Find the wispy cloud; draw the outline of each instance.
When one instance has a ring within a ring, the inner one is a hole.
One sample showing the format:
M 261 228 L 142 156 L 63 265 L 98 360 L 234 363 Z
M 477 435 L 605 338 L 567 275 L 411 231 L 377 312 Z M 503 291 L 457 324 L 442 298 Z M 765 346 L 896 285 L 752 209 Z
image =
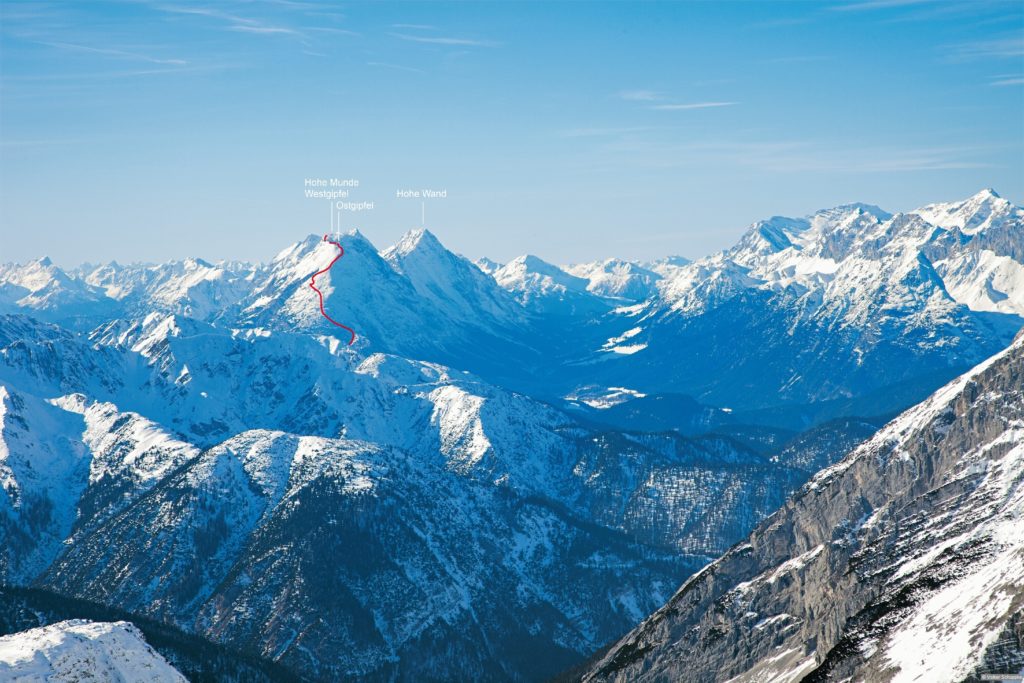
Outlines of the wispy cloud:
M 293 9 L 308 10 L 318 9 L 322 7 L 322 5 L 316 2 L 309 2 L 301 0 L 260 0 L 265 4 L 275 5 Z
M 43 147 L 73 144 L 79 144 L 88 141 L 83 139 L 56 139 L 0 139 L 0 147 L 9 148 L 18 148 Z
M 649 127 L 585 127 L 566 130 L 561 132 L 561 137 L 571 138 L 594 137 L 604 137 L 628 134 L 649 130 Z
M 412 42 L 452 46 L 481 47 L 496 47 L 501 44 L 494 41 L 452 37 L 416 36 L 403 33 L 388 33 L 393 37 Z
M 425 71 L 418 68 L 376 61 L 367 62 L 367 65 L 375 67 L 417 73 L 425 73 Z
M 331 27 L 303 27 L 304 31 L 324 33 L 336 35 L 357 36 L 361 35 L 358 32 L 350 30 Z
M 208 7 L 190 6 L 162 5 L 157 5 L 158 9 L 168 13 L 194 15 L 210 17 L 232 22 L 247 23 L 245 22 L 257 23 L 253 20 L 249 19 Z
M 764 60 L 768 63 L 781 64 L 788 64 L 809 63 L 825 61 L 832 59 L 832 57 L 825 55 L 803 55 L 799 56 L 777 57 Z
M 746 168 L 766 173 L 830 173 L 839 176 L 847 174 L 937 172 L 954 170 L 994 168 L 991 155 L 998 150 L 992 146 L 980 145 L 902 147 L 886 145 L 850 146 L 827 140 L 796 139 L 763 141 L 718 139 L 674 143 L 648 136 L 631 136 L 622 143 L 603 147 L 607 155 L 604 168 L 621 170 L 628 167 L 665 170 L 678 169 Z
M 158 9 L 168 13 L 201 16 L 219 20 L 228 24 L 226 30 L 257 35 L 276 35 L 303 36 L 302 32 L 294 28 L 282 25 L 270 24 L 259 20 L 241 16 L 210 7 L 158 5 Z
M 643 89 L 639 89 L 637 90 L 628 90 L 619 92 L 618 95 L 621 99 L 628 101 L 642 101 L 647 102 L 660 100 L 663 96 L 659 93 L 655 91 Z
M 828 8 L 837 11 L 861 11 L 887 9 L 906 7 L 932 3 L 937 0 L 863 0 L 855 2 L 851 2 L 832 6 Z
M 275 26 L 264 26 L 241 24 L 240 25 L 228 26 L 227 30 L 246 33 L 272 35 L 270 34 L 289 35 L 300 35 L 300 32 L 290 28 Z
M 403 30 L 436 30 L 437 26 L 422 24 L 397 23 L 390 26 L 393 28 Z
M 1016 58 L 1024 56 L 1024 37 L 1020 36 L 1005 37 L 988 40 L 964 43 L 948 46 L 954 59 L 964 61 L 980 59 L 995 59 Z
M 1024 85 L 1024 76 L 1011 76 L 1006 75 L 994 77 L 990 80 L 989 85 L 997 87 L 1003 87 L 1020 85 Z
M 113 57 L 121 59 L 135 60 L 164 65 L 186 65 L 188 61 L 181 59 L 160 58 L 135 52 L 110 48 L 101 48 L 64 42 L 34 41 L 38 44 L 65 50 Z
M 898 173 L 990 168 L 992 164 L 978 160 L 980 156 L 991 150 L 982 146 L 943 146 L 906 148 L 882 147 L 844 148 L 820 142 L 804 141 L 764 143 L 713 143 L 691 150 L 698 158 L 703 157 L 701 163 L 707 163 L 713 159 L 752 167 L 771 172 Z
M 694 103 L 667 103 L 652 105 L 651 109 L 663 111 L 680 111 L 722 107 L 733 106 L 737 104 L 736 102 L 698 102 Z
M 756 29 L 772 29 L 804 25 L 812 22 L 813 18 L 809 16 L 803 16 L 799 17 L 784 17 L 768 20 L 756 22 L 747 25 L 747 28 Z
M 646 104 L 648 109 L 660 111 L 682 111 L 733 106 L 738 102 L 730 101 L 668 102 L 664 93 L 646 89 L 637 89 L 620 91 L 618 97 L 626 101 Z
M 10 83 L 28 83 L 53 82 L 57 83 L 64 81 L 80 82 L 86 80 L 103 80 L 160 75 L 181 75 L 200 72 L 212 72 L 233 69 L 244 68 L 242 64 L 213 64 L 166 67 L 86 73 L 76 72 L 5 76 L 4 81 Z

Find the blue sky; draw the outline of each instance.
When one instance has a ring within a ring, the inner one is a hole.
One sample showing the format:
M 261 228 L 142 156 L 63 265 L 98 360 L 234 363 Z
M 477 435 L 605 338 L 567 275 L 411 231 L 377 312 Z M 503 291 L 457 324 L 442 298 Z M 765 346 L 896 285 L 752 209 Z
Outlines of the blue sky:
M 832 2 L 520 3 L 335 3 L 292 0 L 142 0 L 135 2 L 2 2 L 0 98 L 0 262 L 49 255 L 64 266 L 87 261 L 153 261 L 191 256 L 266 260 L 290 242 L 330 226 L 327 202 L 302 198 L 304 177 L 359 177 L 358 199 L 375 200 L 374 212 L 344 215 L 343 227 L 358 227 L 381 248 L 421 222 L 418 202 L 393 199 L 396 188 L 446 188 L 449 198 L 428 202 L 426 223 L 448 246 L 469 256 L 505 260 L 526 251 L 559 263 L 606 257 L 701 256 L 731 244 L 751 221 L 774 214 L 799 215 L 844 202 L 866 201 L 893 211 L 963 197 L 989 186 L 1019 204 L 1024 200 L 1024 3 L 1013 1 L 836 0 Z

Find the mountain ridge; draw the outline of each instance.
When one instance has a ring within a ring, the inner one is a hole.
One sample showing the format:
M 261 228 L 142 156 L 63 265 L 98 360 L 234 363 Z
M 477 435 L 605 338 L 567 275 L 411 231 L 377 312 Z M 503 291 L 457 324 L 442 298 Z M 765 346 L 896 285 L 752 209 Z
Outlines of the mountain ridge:
M 1021 608 L 1024 580 L 1020 559 L 1024 544 L 1014 521 L 1024 504 L 1024 428 L 1020 410 L 1024 381 L 1024 334 L 1014 343 L 894 420 L 841 461 L 822 470 L 785 506 L 762 522 L 749 537 L 685 582 L 670 602 L 600 657 L 581 680 L 769 681 L 853 679 L 874 680 L 963 680 L 984 665 L 984 655 Z M 998 661 L 1003 671 L 1024 665 L 1024 650 Z

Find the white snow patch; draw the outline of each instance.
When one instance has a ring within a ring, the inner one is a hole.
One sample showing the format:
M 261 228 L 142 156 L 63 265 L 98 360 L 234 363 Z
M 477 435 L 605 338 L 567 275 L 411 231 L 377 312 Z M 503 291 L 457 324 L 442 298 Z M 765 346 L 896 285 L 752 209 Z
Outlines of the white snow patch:
M 0 679 L 25 683 L 97 681 L 144 683 L 187 683 L 186 679 L 146 643 L 138 629 L 128 622 L 104 623 L 81 620 L 70 620 L 6 636 L 0 638 Z

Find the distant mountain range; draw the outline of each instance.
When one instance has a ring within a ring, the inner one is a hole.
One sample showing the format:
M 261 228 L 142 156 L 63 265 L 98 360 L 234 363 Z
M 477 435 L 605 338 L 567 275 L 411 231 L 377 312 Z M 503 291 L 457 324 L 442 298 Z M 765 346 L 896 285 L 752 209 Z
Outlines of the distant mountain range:
M 503 265 L 450 253 L 429 231 L 417 230 L 382 252 L 356 231 L 341 237 L 346 256 L 317 281 L 331 315 L 358 331 L 355 345 L 322 317 L 308 278 L 334 258 L 337 249 L 313 234 L 264 264 L 180 262 L 59 268 L 47 259 L 0 268 L 0 582 L 101 602 L 276 662 L 310 678 L 369 677 L 538 680 L 556 674 L 617 639 L 668 600 L 678 584 L 740 540 L 821 468 L 830 466 L 890 417 L 1009 343 L 1024 320 L 1024 211 L 987 190 L 967 200 L 895 215 L 860 204 L 756 223 L 732 249 L 691 263 L 677 256 L 648 264 L 610 260 L 561 268 L 527 255 Z
M 415 230 L 381 253 L 356 231 L 342 237 L 347 257 L 322 279 L 332 312 L 358 330 L 363 352 L 378 351 L 462 368 L 498 384 L 556 402 L 587 386 L 622 387 L 643 395 L 681 394 L 711 406 L 760 412 L 759 420 L 792 427 L 850 413 L 845 405 L 867 395 L 880 412 L 896 412 L 1007 344 L 1024 319 L 1024 258 L 1020 237 L 1024 211 L 987 189 L 966 200 L 894 215 L 864 203 L 841 206 L 798 219 L 776 217 L 755 223 L 733 248 L 692 263 L 677 257 L 644 264 L 612 259 L 562 268 L 527 255 L 503 265 L 484 259 L 475 264 L 445 249 L 429 231 Z M 174 314 L 226 328 L 296 330 L 329 334 L 305 284 L 310 274 L 333 258 L 335 248 L 314 235 L 285 249 L 269 264 L 209 263 L 196 259 L 157 265 L 89 265 L 66 273 L 48 260 L 0 266 L 0 311 L 27 313 L 84 332 L 111 318 L 142 318 L 151 313 Z M 808 406 L 832 401 L 838 407 L 823 413 Z M 885 406 L 876 401 L 880 393 L 891 398 Z

